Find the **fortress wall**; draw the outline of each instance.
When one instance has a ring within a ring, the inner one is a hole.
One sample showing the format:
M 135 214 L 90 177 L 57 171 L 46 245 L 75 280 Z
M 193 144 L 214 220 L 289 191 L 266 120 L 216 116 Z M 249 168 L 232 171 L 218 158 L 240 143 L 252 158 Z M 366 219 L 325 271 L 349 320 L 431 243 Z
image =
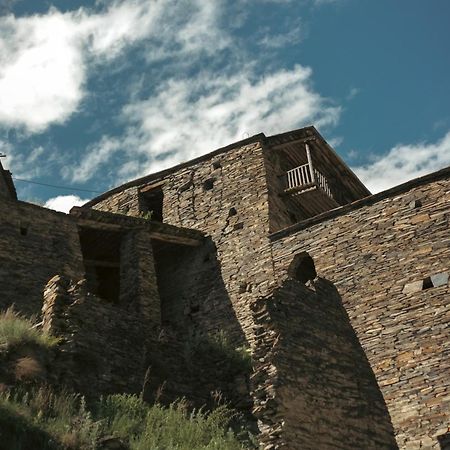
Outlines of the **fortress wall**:
M 185 338 L 194 335 L 214 335 L 220 330 L 224 331 L 230 339 L 237 343 L 242 343 L 244 339 L 243 333 L 232 306 L 222 278 L 214 244 L 210 239 L 206 239 L 202 245 L 197 247 L 189 247 L 172 244 L 159 245 L 155 244 L 157 277 L 162 309 L 162 325 L 164 329 L 169 328 Z
M 142 388 L 146 369 L 145 360 L 149 336 L 146 328 L 142 326 L 142 314 L 119 307 L 87 292 L 86 280 L 75 282 L 65 277 L 54 276 L 46 286 L 43 307 L 43 328 L 62 339 L 52 367 L 52 375 L 57 386 L 66 386 L 89 397 L 95 397 L 101 394 L 124 392 L 139 393 Z
M 253 323 L 249 307 L 255 296 L 266 294 L 272 281 L 273 270 L 270 256 L 268 212 L 268 193 L 263 151 L 261 143 L 255 142 L 250 144 L 236 147 L 197 162 L 166 175 L 164 180 L 156 179 L 149 184 L 163 181 L 162 187 L 164 196 L 163 207 L 164 222 L 179 226 L 201 230 L 210 236 L 217 249 L 217 260 L 220 265 L 214 286 L 224 285 L 242 328 L 246 337 L 251 339 Z M 98 209 L 135 215 L 139 203 L 138 194 L 139 186 L 114 193 L 93 206 Z M 217 312 L 213 322 L 227 323 L 229 317 L 221 317 L 221 311 L 209 307 L 215 302 L 210 297 L 206 306 L 209 315 L 213 316 Z M 202 270 L 200 266 L 197 273 L 201 276 Z M 180 308 L 184 308 L 184 304 L 180 301 Z M 201 304 L 200 311 L 206 312 Z M 214 288 L 210 294 L 214 296 Z
M 302 213 L 295 208 L 295 204 L 291 201 L 289 196 L 284 197 L 279 194 L 285 189 L 283 181 L 286 177 L 286 172 L 281 166 L 281 158 L 280 153 L 269 148 L 265 148 L 265 162 L 267 177 L 268 196 L 269 206 L 269 228 L 271 233 L 289 226 L 296 222 L 290 215 L 295 210 L 297 216 L 302 217 Z
M 354 209 L 345 209 L 343 215 L 336 215 L 297 231 L 289 230 L 273 235 L 273 256 L 277 276 L 282 280 L 294 254 L 305 251 L 313 257 L 318 274 L 336 285 L 353 326 L 375 374 L 391 416 L 398 444 L 402 448 L 438 448 L 437 436 L 446 433 L 450 418 L 450 343 L 450 288 L 446 274 L 450 274 L 450 239 L 449 235 L 450 205 L 450 181 L 437 173 L 434 179 L 412 183 L 402 189 L 397 188 L 389 197 L 381 197 L 376 203 L 364 202 Z
M 139 207 L 138 194 L 138 187 L 131 187 L 111 195 L 106 198 L 100 202 L 94 205 L 93 208 L 98 210 L 111 212 L 120 214 L 124 214 L 136 217 L 140 215 Z
M 255 350 L 255 374 L 251 377 L 257 385 L 254 393 L 256 414 L 260 422 L 264 447 L 275 445 L 269 448 L 304 449 L 395 449 L 395 441 L 390 417 L 370 366 L 351 325 L 336 288 L 328 281 L 319 278 L 307 285 L 290 278 L 269 297 L 260 299 L 253 308 L 257 325 L 257 346 Z
M 28 203 L 14 201 L 0 200 L 0 309 L 5 309 L 13 303 L 17 310 L 27 315 L 40 314 L 42 303 L 42 293 L 47 282 L 56 274 L 64 274 L 70 277 L 81 278 L 84 272 L 77 228 L 75 222 L 69 217 L 63 214 Z
M 254 143 L 221 154 L 212 159 L 184 169 L 169 176 L 164 191 L 164 216 L 169 223 L 200 230 L 207 233 L 212 239 L 217 249 L 217 256 L 221 269 L 221 276 L 238 319 L 247 338 L 251 340 L 253 322 L 249 306 L 254 297 L 267 291 L 272 271 L 270 254 L 262 255 L 261 246 L 268 242 L 268 198 L 263 153 L 260 143 Z M 209 180 L 213 180 L 213 186 L 209 190 L 205 184 Z

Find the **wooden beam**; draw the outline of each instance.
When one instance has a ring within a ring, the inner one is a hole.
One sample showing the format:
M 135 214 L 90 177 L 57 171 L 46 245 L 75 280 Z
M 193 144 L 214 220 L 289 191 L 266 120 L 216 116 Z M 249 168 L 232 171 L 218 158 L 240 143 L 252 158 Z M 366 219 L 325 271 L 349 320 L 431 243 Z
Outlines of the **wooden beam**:
M 308 163 L 312 183 L 315 183 L 315 177 L 314 170 L 312 162 L 312 160 L 310 152 L 309 146 L 306 142 L 305 146 Z
M 201 244 L 201 240 L 193 238 L 183 236 L 173 235 L 155 232 L 150 233 L 151 238 L 159 241 L 176 244 L 190 246 L 198 246 Z
M 143 193 L 160 187 L 165 184 L 165 181 L 161 181 L 159 182 L 147 185 L 139 189 L 139 192 Z
M 126 227 L 118 224 L 106 223 L 88 219 L 78 219 L 77 222 L 78 226 L 94 229 L 92 228 L 97 229 L 111 231 L 119 231 L 132 228 L 133 227 Z
M 314 136 L 311 137 L 303 138 L 290 141 L 278 144 L 273 145 L 270 147 L 274 150 L 278 150 L 283 148 L 289 145 L 294 145 L 300 143 L 304 143 L 312 141 L 314 141 L 318 138 Z

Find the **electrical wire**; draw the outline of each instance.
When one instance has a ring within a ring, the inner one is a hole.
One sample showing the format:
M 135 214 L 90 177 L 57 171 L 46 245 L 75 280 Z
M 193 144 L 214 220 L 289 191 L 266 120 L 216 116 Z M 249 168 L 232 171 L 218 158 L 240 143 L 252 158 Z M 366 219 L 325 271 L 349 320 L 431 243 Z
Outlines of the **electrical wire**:
M 31 183 L 32 184 L 61 189 L 67 190 L 78 191 L 93 193 L 101 194 L 102 192 L 98 191 L 80 188 L 71 187 L 67 186 L 61 186 L 44 183 L 40 182 L 13 177 L 13 180 L 16 181 Z

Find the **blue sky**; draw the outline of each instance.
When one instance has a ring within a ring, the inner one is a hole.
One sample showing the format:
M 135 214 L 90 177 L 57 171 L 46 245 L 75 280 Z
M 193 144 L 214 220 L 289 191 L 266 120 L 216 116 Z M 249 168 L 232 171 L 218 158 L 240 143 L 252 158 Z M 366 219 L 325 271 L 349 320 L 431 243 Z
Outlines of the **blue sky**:
M 2 160 L 16 178 L 86 190 L 72 191 L 16 181 L 19 197 L 63 210 L 93 196 L 123 182 L 200 155 L 259 132 L 271 135 L 313 123 L 373 192 L 450 165 L 450 26 L 450 3 L 446 0 L 135 0 L 98 1 L 62 0 L 50 1 L 0 0 L 0 151 L 8 156 Z

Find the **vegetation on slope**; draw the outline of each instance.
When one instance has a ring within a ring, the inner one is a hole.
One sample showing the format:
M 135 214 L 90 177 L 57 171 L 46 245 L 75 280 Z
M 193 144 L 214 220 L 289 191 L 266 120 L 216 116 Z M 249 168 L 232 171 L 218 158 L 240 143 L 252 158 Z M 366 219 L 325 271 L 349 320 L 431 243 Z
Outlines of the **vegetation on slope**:
M 117 438 L 117 443 L 121 442 L 124 447 L 133 450 L 149 450 L 153 449 L 176 450 L 235 450 L 243 448 L 231 431 L 226 430 L 233 413 L 224 405 L 208 414 L 199 411 L 192 413 L 188 412 L 183 401 L 178 402 L 166 408 L 160 405 L 149 406 L 136 396 L 123 394 L 110 396 L 101 399 L 92 407 L 88 409 L 82 397 L 64 392 L 56 394 L 46 386 L 27 392 L 6 393 L 0 396 L 0 448 L 12 450 L 29 450 L 31 435 L 35 443 L 32 448 L 53 450 L 60 449 L 100 449 L 105 439 Z
M 0 348 L 2 352 L 7 351 L 14 347 L 19 345 L 34 344 L 45 348 L 49 348 L 55 345 L 58 341 L 58 339 L 37 329 L 36 324 L 22 317 L 15 312 L 13 308 L 9 308 L 4 312 L 0 313 Z
M 140 450 L 232 450 L 243 449 L 242 445 L 229 429 L 229 424 L 234 414 L 227 406 L 220 406 L 208 413 L 201 411 L 189 412 L 185 402 L 180 400 L 167 407 L 158 404 L 149 405 L 136 396 L 123 394 L 104 397 L 88 407 L 82 396 L 64 391 L 56 392 L 50 387 L 42 383 L 38 361 L 34 359 L 36 353 L 24 358 L 22 348 L 37 347 L 44 352 L 56 345 L 57 339 L 39 331 L 33 323 L 8 310 L 0 315 L 0 363 L 4 366 L 0 372 L 0 450 L 97 450 L 101 449 Z

